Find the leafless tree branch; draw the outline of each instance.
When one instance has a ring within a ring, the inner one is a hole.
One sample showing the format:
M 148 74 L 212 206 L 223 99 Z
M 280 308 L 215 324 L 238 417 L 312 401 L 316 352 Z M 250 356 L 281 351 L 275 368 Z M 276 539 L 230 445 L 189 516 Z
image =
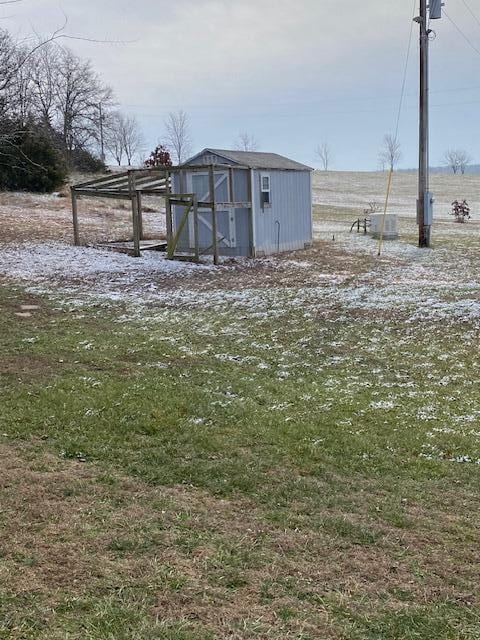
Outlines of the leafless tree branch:
M 166 146 L 173 151 L 177 164 L 182 164 L 187 158 L 191 151 L 192 144 L 188 116 L 182 109 L 177 112 L 170 112 L 165 122 L 165 136 Z
M 317 146 L 315 152 L 321 162 L 324 171 L 328 171 L 332 160 L 332 154 L 331 149 L 328 143 L 325 142 Z
M 258 141 L 254 135 L 246 131 L 239 132 L 239 134 L 234 144 L 236 150 L 248 152 L 253 152 L 258 151 L 260 145 Z
M 379 160 L 382 168 L 388 167 L 392 171 L 397 167 L 402 157 L 401 145 L 397 137 L 391 134 L 386 134 L 384 137 L 381 149 L 379 153 Z
M 465 174 L 467 166 L 472 162 L 472 158 L 468 152 L 462 149 L 448 149 L 444 155 L 443 162 L 452 169 L 453 174 Z

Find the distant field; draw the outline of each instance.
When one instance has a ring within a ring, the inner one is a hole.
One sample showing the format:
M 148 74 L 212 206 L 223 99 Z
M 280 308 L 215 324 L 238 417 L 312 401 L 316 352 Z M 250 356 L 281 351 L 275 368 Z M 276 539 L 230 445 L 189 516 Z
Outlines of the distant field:
M 388 177 L 386 173 L 376 172 L 327 172 L 315 171 L 314 176 L 314 203 L 322 205 L 331 205 L 353 210 L 359 213 L 372 201 L 384 203 Z M 452 201 L 456 199 L 467 199 L 474 213 L 480 218 L 480 175 L 476 174 L 465 175 L 431 174 L 431 188 L 435 198 L 435 214 L 442 219 L 448 217 Z M 417 191 L 417 173 L 394 173 L 389 212 L 404 215 L 415 216 Z

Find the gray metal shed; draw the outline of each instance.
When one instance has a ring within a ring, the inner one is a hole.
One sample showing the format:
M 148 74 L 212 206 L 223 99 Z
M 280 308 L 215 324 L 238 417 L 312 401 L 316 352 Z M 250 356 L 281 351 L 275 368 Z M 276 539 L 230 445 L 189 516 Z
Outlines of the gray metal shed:
M 225 256 L 259 256 L 305 248 L 312 243 L 312 168 L 274 153 L 248 152 L 206 148 L 182 165 L 183 171 L 173 176 L 172 193 L 195 194 L 198 204 L 197 222 L 193 214 L 189 214 L 184 224 L 180 229 L 184 208 L 178 205 L 173 205 L 173 231 L 178 233 L 177 251 L 191 253 L 197 240 L 200 254 L 212 254 L 212 236 L 213 226 L 216 222 L 218 253 Z M 208 166 L 213 167 L 215 187 L 214 194 L 216 221 L 212 219 L 212 207 L 201 207 L 212 201 Z

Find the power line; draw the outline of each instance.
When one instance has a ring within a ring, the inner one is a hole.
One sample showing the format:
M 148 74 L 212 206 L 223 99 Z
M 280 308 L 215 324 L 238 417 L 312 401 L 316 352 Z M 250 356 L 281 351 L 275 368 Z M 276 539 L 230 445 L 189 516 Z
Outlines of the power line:
M 473 18 L 477 23 L 480 27 L 480 20 L 473 11 L 466 1 L 467 0 L 461 0 L 462 2 Z
M 480 56 L 480 49 L 475 46 L 470 39 L 453 20 L 447 13 L 444 9 L 444 14 L 450 22 L 462 37 L 476 53 Z
M 373 109 L 366 108 L 350 110 L 339 110 L 319 111 L 323 114 L 348 115 L 371 114 L 377 114 L 385 111 L 384 107 Z M 266 110 L 252 114 L 256 119 L 287 119 L 295 116 L 295 112 L 286 112 L 274 113 Z M 440 109 L 445 108 L 476 105 L 480 104 L 480 100 L 474 100 L 470 101 L 464 101 L 441 103 L 430 104 L 430 108 Z M 153 118 L 161 120 L 165 117 L 166 113 L 159 113 L 142 113 L 138 114 L 140 118 Z M 418 109 L 418 104 L 408 104 L 402 108 L 409 111 Z M 309 112 L 302 114 L 306 117 L 315 116 L 320 112 L 316 109 Z M 206 119 L 212 119 L 209 113 L 204 116 L 197 115 L 197 118 Z M 230 114 L 232 118 L 237 115 L 232 111 Z
M 334 107 L 339 104 L 354 104 L 360 102 L 374 102 L 378 104 L 380 102 L 389 102 L 397 100 L 394 95 L 380 97 L 359 97 L 344 99 L 318 100 L 311 100 L 309 104 L 320 105 L 325 105 Z M 465 86 L 441 89 L 431 89 L 430 94 L 456 93 L 470 91 L 476 91 L 480 90 L 480 85 Z M 152 103 L 144 104 L 124 103 L 122 106 L 133 109 L 151 109 Z M 295 107 L 299 101 L 288 101 L 284 102 L 278 101 L 274 105 L 286 107 L 290 106 Z M 223 110 L 227 107 L 217 104 L 205 105 L 204 108 L 210 112 L 214 108 Z M 173 104 L 164 104 L 165 109 L 174 109 L 179 106 L 177 103 Z M 417 97 L 418 92 L 409 92 L 404 94 L 404 97 Z M 187 108 L 192 108 L 192 105 L 187 105 Z M 271 106 L 266 104 L 264 106 L 266 107 Z M 468 104 L 466 102 L 458 104 Z
M 408 43 L 403 76 L 400 98 L 396 122 L 394 139 L 397 140 L 398 136 L 401 115 L 405 93 L 407 75 L 411 49 L 413 33 L 413 28 L 414 24 L 413 19 L 415 17 L 416 7 L 417 0 L 413 0 L 412 18 L 411 23 Z

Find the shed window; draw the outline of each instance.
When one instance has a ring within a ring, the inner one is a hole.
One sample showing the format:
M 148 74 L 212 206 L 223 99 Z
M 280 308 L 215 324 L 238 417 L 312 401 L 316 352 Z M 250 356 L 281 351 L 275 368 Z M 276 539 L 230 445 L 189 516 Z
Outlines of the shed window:
M 261 205 L 262 209 L 271 207 L 271 194 L 270 175 L 266 174 L 261 174 L 260 180 L 261 184 Z

